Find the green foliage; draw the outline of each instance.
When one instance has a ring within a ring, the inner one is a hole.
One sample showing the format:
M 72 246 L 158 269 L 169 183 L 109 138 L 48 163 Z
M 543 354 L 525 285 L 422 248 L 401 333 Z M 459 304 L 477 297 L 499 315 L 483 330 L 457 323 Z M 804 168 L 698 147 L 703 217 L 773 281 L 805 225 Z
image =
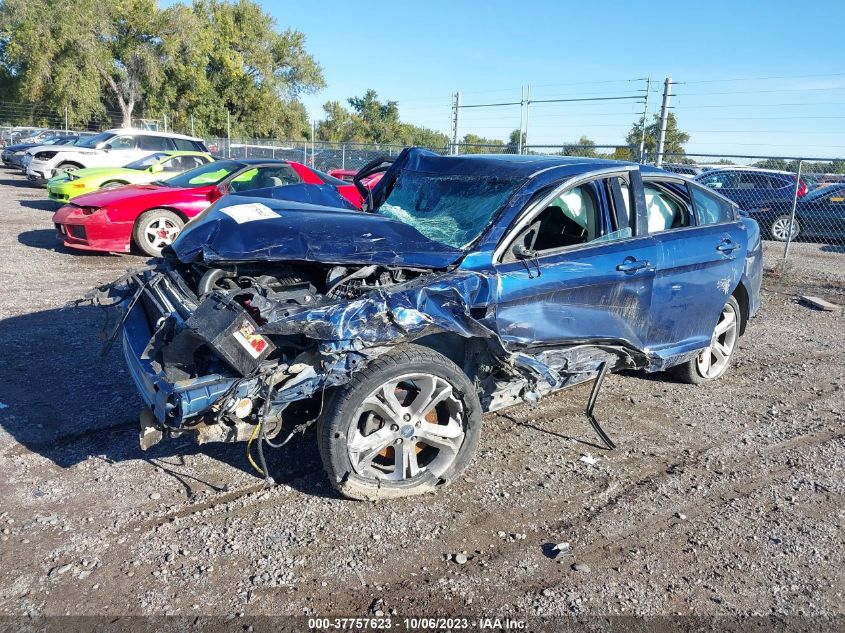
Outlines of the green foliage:
M 416 145 L 438 149 L 446 146 L 449 141 L 447 135 L 430 129 L 401 122 L 397 102 L 393 101 L 380 102 L 376 91 L 370 89 L 366 91 L 362 97 L 353 97 L 348 100 L 351 110 L 346 109 L 337 101 L 326 102 L 323 107 L 324 119 L 318 123 L 316 134 L 319 140 L 338 142 L 350 142 L 407 145 Z
M 177 4 L 161 9 L 155 0 L 4 0 L 0 7 L 0 85 L 12 83 L 21 101 L 45 103 L 62 116 L 67 106 L 73 123 L 86 122 L 111 110 L 120 110 L 124 125 L 139 116 L 139 105 L 147 118 L 161 118 L 161 112 L 168 112 L 175 128 L 189 131 L 192 114 L 197 134 L 225 134 L 227 110 L 232 113 L 232 134 L 271 135 L 304 137 L 308 127 L 306 112 L 297 97 L 325 86 L 320 66 L 305 50 L 303 33 L 289 29 L 279 33 L 273 20 L 254 0 L 198 0 L 191 6 Z
M 597 158 L 601 156 L 595 149 L 595 142 L 583 135 L 579 139 L 576 144 L 579 147 L 567 147 L 563 150 L 562 155 L 567 156 L 575 156 L 591 158 Z
M 674 113 L 668 112 L 664 147 L 664 152 L 667 156 L 666 162 L 684 162 L 682 157 L 685 153 L 684 146 L 690 139 L 690 135 L 679 130 Z M 656 155 L 657 141 L 659 136 L 660 122 L 659 114 L 655 114 L 651 124 L 645 126 L 645 137 L 644 150 L 647 157 L 652 160 Z M 632 148 L 629 153 L 628 160 L 638 160 L 637 152 L 641 141 L 643 120 L 641 117 L 632 127 L 626 137 L 626 144 Z
M 505 144 L 502 140 L 486 138 L 472 133 L 467 133 L 461 140 L 462 145 L 460 149 L 460 154 L 473 154 L 496 153 L 501 151 L 505 148 Z

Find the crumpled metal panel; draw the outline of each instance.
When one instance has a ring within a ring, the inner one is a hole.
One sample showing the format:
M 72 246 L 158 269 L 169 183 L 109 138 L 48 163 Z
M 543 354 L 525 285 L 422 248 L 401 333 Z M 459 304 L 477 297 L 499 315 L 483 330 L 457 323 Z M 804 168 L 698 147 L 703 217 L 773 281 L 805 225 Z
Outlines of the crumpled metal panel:
M 408 225 L 381 216 L 349 210 L 274 199 L 230 195 L 223 198 L 194 222 L 189 223 L 171 247 L 181 262 L 203 261 L 207 263 L 226 261 L 313 261 L 329 264 L 343 264 L 399 266 L 415 268 L 444 268 L 456 262 L 463 255 L 462 251 L 430 240 Z M 271 210 L 267 218 L 240 222 L 225 213 L 228 207 L 252 204 Z

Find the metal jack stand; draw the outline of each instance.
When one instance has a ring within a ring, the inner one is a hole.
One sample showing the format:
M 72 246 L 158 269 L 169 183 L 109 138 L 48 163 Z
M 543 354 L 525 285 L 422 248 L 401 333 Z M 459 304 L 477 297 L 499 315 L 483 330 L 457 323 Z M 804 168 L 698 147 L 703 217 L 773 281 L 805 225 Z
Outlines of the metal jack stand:
M 605 446 L 610 450 L 617 447 L 606 433 L 594 415 L 594 410 L 599 392 L 608 370 L 607 362 L 603 362 L 599 367 L 598 374 L 593 386 L 587 405 L 586 414 L 595 433 Z

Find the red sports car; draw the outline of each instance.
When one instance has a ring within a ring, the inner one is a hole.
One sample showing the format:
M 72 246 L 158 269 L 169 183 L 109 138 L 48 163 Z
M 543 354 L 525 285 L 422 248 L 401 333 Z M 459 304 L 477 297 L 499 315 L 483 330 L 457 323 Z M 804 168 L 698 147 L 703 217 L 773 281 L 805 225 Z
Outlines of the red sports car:
M 328 171 L 328 174 L 334 177 L 349 183 L 352 183 L 357 171 L 353 169 L 333 169 Z M 361 181 L 364 186 L 372 190 L 381 179 L 384 173 L 380 172 L 366 177 Z
M 245 159 L 241 160 L 220 160 L 149 185 L 131 185 L 79 196 L 59 209 L 53 217 L 59 240 L 69 247 L 86 250 L 116 252 L 129 252 L 133 243 L 149 256 L 159 256 L 163 247 L 172 243 L 187 222 L 225 194 L 299 183 L 334 186 L 340 194 L 357 208 L 361 207 L 363 199 L 355 186 L 295 162 L 276 160 Z

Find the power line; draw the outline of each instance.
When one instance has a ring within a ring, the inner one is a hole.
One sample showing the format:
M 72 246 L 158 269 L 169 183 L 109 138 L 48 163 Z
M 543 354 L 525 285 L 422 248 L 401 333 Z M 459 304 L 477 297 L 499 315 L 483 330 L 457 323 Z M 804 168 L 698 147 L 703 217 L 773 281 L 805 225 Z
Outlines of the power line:
M 845 73 L 827 73 L 825 74 L 784 75 L 778 76 L 755 77 L 747 78 L 734 78 L 718 79 L 698 80 L 679 82 L 673 82 L 679 85 L 688 84 L 723 83 L 726 82 L 736 82 L 759 81 L 769 80 L 792 79 L 808 78 L 831 77 L 836 77 L 845 76 Z

